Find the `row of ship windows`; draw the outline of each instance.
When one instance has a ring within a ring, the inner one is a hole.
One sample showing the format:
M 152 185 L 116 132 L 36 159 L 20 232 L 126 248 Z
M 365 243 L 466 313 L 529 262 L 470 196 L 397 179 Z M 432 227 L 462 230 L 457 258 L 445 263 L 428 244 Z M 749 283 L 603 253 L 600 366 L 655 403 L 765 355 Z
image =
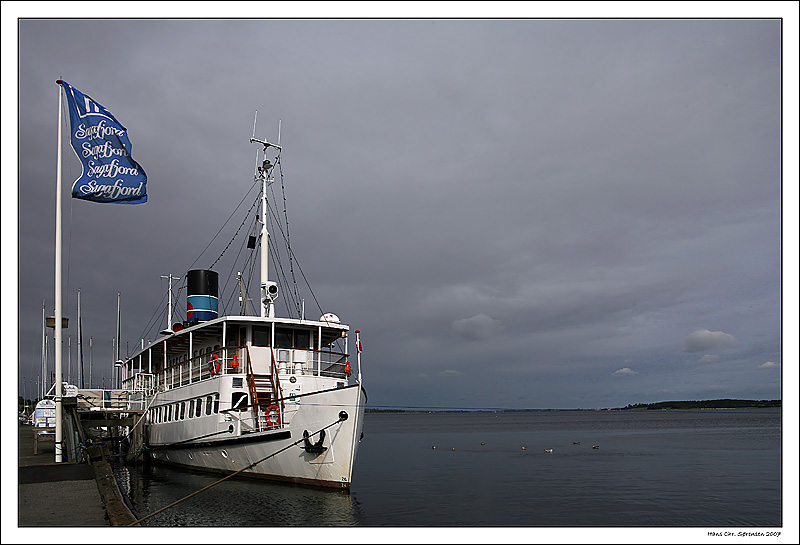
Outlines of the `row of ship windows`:
M 196 418 L 204 415 L 219 414 L 219 392 L 215 394 L 175 403 L 150 409 L 149 415 L 150 422 L 155 423 L 170 422 L 183 420 L 187 418 Z

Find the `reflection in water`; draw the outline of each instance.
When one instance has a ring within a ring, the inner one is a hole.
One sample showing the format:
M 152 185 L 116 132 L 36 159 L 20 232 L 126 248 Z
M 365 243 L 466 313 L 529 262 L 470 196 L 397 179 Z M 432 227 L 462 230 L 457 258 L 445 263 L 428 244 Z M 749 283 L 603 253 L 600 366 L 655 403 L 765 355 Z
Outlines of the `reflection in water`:
M 144 526 L 353 526 L 357 524 L 354 514 L 354 503 L 348 491 L 319 489 L 244 478 L 231 478 L 144 521 Z M 224 477 L 157 465 L 118 466 L 114 467 L 116 479 L 129 496 L 133 507 L 139 517 L 143 517 L 211 484 Z

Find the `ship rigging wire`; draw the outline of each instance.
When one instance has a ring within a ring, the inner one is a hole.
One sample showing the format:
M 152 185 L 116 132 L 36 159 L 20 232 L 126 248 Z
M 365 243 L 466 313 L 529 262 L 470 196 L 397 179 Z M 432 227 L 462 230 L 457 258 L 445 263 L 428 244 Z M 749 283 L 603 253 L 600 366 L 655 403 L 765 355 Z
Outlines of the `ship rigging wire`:
M 234 307 L 234 302 L 239 295 L 238 283 L 232 284 L 233 273 L 241 259 L 249 237 L 259 221 L 267 223 L 268 232 L 280 233 L 283 243 L 284 252 L 289 264 L 287 274 L 283 264 L 284 260 L 276 245 L 269 245 L 268 250 L 275 271 L 276 279 L 281 287 L 280 293 L 290 317 L 302 318 L 302 306 L 295 271 L 295 265 L 321 315 L 324 311 L 292 247 L 289 235 L 289 221 L 286 203 L 285 180 L 279 153 L 270 169 L 256 176 L 253 183 L 211 240 L 187 269 L 192 270 L 218 238 L 261 180 L 260 176 L 266 176 L 269 181 L 277 165 L 280 178 L 281 196 L 283 203 L 283 222 L 278 207 L 273 183 L 266 184 L 272 196 L 267 201 L 267 218 L 261 218 L 253 213 L 262 197 L 260 190 L 240 224 L 209 269 L 218 264 L 248 223 L 248 218 L 252 217 L 248 231 L 248 236 L 243 237 L 229 271 L 218 295 L 220 307 L 225 315 Z M 253 251 L 247 253 L 240 270 L 244 271 L 243 278 L 246 291 L 245 295 L 251 291 L 257 261 L 255 257 L 258 250 L 262 250 L 260 237 L 257 237 L 257 243 Z M 145 339 L 154 331 L 169 302 L 166 293 L 161 299 L 138 339 Z M 187 286 L 185 276 L 173 294 L 176 304 L 173 309 L 173 314 L 186 316 L 186 310 L 181 298 L 183 291 Z M 242 301 L 239 311 L 241 313 L 249 301 Z

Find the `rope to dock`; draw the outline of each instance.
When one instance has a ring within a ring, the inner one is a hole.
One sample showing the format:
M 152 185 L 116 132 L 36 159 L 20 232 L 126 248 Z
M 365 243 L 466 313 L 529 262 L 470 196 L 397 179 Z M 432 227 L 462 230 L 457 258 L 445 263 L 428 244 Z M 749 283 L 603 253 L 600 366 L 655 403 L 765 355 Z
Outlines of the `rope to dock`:
M 127 433 L 124 437 L 130 437 L 130 436 L 139 424 L 143 421 L 147 414 L 149 409 L 156 400 L 155 394 L 150 401 L 146 406 L 144 410 L 134 426 L 129 429 Z
M 152 513 L 129 524 L 128 526 L 134 526 L 172 507 L 184 501 L 209 489 L 218 484 L 235 476 L 284 451 L 304 441 L 306 438 L 304 437 L 255 462 L 208 485 L 203 488 L 188 495 Z M 346 413 L 343 419 L 342 415 L 334 422 L 309 435 L 310 438 L 329 428 L 337 424 L 346 420 Z

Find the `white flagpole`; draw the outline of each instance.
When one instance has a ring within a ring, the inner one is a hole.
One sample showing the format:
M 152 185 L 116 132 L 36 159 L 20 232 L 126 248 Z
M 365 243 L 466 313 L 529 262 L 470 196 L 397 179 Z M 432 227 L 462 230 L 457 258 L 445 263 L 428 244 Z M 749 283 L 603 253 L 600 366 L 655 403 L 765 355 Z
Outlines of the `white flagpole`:
M 362 380 L 361 373 L 361 350 L 360 335 L 360 331 L 356 330 L 357 365 L 358 367 L 357 381 L 360 385 Z
M 60 81 L 59 82 L 58 142 L 57 161 L 56 216 L 55 263 L 55 322 L 54 326 L 55 336 L 55 425 L 55 463 L 63 462 L 62 445 L 62 396 L 63 392 L 62 377 L 62 323 L 61 264 L 61 227 L 62 159 L 62 95 Z

